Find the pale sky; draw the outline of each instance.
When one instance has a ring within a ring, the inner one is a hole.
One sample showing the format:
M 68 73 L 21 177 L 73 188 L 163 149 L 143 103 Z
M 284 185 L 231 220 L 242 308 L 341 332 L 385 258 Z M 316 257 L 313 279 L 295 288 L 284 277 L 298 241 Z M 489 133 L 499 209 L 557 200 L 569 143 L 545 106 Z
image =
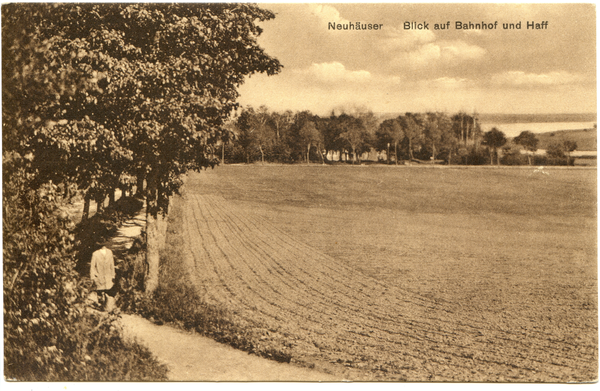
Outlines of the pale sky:
M 284 67 L 280 74 L 273 76 L 253 75 L 240 89 L 240 103 L 257 107 L 264 104 L 273 110 L 309 110 L 321 116 L 340 106 L 364 106 L 376 112 L 471 111 L 482 113 L 573 113 L 596 112 L 596 10 L 594 4 L 336 4 L 264 4 L 260 6 L 274 12 L 277 18 L 261 24 L 264 30 L 258 42 L 269 54 L 278 58 Z M 381 30 L 328 30 L 329 22 L 341 23 L 382 24 Z M 498 23 L 495 29 L 456 29 L 456 21 L 463 23 Z M 405 22 L 428 23 L 429 30 L 404 29 Z M 527 29 L 527 21 L 538 23 L 547 22 L 545 29 Z M 503 23 L 521 23 L 521 29 L 504 30 Z M 434 30 L 435 24 L 446 26 L 449 20 L 450 29 Z

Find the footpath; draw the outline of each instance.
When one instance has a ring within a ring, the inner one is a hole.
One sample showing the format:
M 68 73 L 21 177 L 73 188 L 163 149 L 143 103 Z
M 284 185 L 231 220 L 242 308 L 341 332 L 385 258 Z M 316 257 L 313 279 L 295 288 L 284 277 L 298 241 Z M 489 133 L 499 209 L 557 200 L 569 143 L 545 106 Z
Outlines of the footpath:
M 195 333 L 186 331 L 167 325 L 157 325 L 138 315 L 121 314 L 121 322 L 125 338 L 130 338 L 147 347 L 158 360 L 169 367 L 168 381 L 234 382 L 241 381 L 297 381 L 314 382 L 343 380 L 327 374 L 289 364 L 276 362 L 249 354 Z M 113 251 L 131 247 L 134 239 L 140 235 L 145 224 L 145 207 L 134 217 L 124 223 L 107 245 Z

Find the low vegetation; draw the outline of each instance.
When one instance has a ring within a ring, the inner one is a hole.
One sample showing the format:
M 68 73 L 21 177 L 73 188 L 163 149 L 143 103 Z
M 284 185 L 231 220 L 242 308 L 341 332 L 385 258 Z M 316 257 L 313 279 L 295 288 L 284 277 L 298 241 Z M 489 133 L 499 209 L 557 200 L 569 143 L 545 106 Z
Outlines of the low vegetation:
M 4 339 L 4 372 L 7 380 L 34 381 L 58 381 L 155 380 L 166 379 L 166 368 L 155 360 L 147 350 L 135 343 L 122 339 L 117 315 L 96 312 L 86 305 L 90 287 L 86 277 L 77 274 L 78 247 L 89 247 L 93 241 L 102 240 L 107 228 L 118 222 L 118 217 L 99 216 L 89 222 L 85 229 L 78 232 L 65 210 L 67 206 L 62 193 L 56 185 L 50 184 L 23 192 L 24 176 L 8 169 L 20 167 L 18 160 L 4 166 L 3 215 Z

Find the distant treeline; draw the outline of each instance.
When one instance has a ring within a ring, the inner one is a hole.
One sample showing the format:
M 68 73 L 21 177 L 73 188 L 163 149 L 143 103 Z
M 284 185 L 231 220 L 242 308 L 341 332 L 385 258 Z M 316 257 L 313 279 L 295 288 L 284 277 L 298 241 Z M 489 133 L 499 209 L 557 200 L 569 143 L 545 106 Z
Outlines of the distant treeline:
M 482 123 L 538 123 L 561 122 L 591 122 L 596 123 L 597 119 L 597 113 L 546 114 L 483 114 L 479 114 L 479 118 Z
M 486 164 L 573 164 L 568 154 L 577 147 L 576 143 L 565 140 L 549 149 L 547 156 L 533 156 L 538 147 L 538 139 L 532 132 L 526 131 L 514 139 L 509 141 L 502 131 L 494 128 L 487 132 L 482 132 L 480 115 L 462 112 L 451 114 L 441 112 L 407 113 L 392 117 L 388 114 L 383 115 L 362 109 L 334 111 L 328 116 L 317 116 L 308 111 L 296 112 L 275 112 L 262 105 L 260 108 L 246 107 L 236 114 L 224 127 L 230 135 L 228 143 L 221 145 L 220 157 L 226 163 L 251 163 L 256 161 L 285 163 L 304 162 L 337 163 L 341 162 L 359 164 L 364 160 L 378 161 L 390 164 L 420 163 L 477 165 Z M 519 116 L 523 119 L 535 117 Z

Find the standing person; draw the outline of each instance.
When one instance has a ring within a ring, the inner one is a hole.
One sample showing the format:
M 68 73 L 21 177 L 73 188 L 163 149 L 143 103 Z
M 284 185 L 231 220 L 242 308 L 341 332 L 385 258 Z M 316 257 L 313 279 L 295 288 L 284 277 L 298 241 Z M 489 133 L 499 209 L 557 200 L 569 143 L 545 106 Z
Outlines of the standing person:
M 98 295 L 104 302 L 104 309 L 107 311 L 112 311 L 115 307 L 115 294 L 114 290 L 115 268 L 113 255 L 112 251 L 104 246 L 97 250 L 92 255 L 90 270 L 90 276 L 95 285 Z

